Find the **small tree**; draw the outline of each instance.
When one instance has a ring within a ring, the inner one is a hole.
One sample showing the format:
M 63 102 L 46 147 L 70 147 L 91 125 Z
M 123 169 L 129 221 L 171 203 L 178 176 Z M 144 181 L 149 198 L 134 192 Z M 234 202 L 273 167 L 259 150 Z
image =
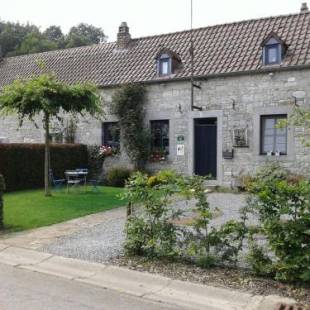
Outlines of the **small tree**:
M 43 74 L 27 80 L 17 80 L 4 88 L 0 94 L 0 110 L 6 114 L 11 113 L 17 113 L 19 121 L 19 126 L 22 126 L 24 119 L 27 118 L 36 125 L 34 118 L 43 114 L 43 125 L 45 132 L 45 165 L 44 172 L 45 196 L 51 196 L 49 185 L 49 164 L 50 150 L 49 146 L 50 136 L 49 129 L 51 117 L 60 119 L 62 114 L 69 113 L 82 116 L 87 113 L 95 117 L 101 116 L 103 112 L 99 92 L 95 86 L 87 83 L 83 84 L 68 85 L 57 80 L 53 74 Z

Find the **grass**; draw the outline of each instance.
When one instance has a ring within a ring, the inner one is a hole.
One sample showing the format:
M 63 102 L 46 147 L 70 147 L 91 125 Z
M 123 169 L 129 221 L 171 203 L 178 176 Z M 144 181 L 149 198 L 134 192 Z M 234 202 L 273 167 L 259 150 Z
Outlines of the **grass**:
M 123 192 L 123 188 L 105 187 L 99 187 L 97 192 L 92 191 L 91 186 L 77 190 L 72 188 L 68 194 L 65 190 L 54 191 L 52 197 L 45 197 L 42 190 L 36 190 L 8 193 L 4 195 L 4 219 L 5 227 L 10 231 L 20 231 L 50 225 L 102 211 L 125 205 L 126 202 L 119 199 L 118 194 Z

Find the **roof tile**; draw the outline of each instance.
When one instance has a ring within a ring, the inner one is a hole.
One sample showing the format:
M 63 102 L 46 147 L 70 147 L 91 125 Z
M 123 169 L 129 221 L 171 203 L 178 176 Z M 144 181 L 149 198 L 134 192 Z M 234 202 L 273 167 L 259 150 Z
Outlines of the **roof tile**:
M 40 59 L 46 64 L 46 69 L 54 72 L 61 81 L 72 83 L 90 81 L 100 86 L 107 86 L 130 82 L 162 81 L 163 78 L 158 79 L 156 69 L 155 57 L 160 50 L 164 48 L 170 49 L 179 55 L 183 64 L 182 68 L 172 77 L 166 78 L 189 78 L 191 73 L 189 47 L 190 49 L 190 31 L 184 31 L 168 34 L 132 39 L 130 47 L 126 50 L 116 50 L 116 43 L 107 43 L 89 46 L 14 57 L 4 58 L 0 63 L 0 88 L 18 78 L 27 78 L 40 73 L 37 63 Z M 310 13 L 300 13 L 238 22 L 201 28 L 193 30 L 196 62 L 195 67 L 195 76 L 201 76 L 246 71 L 250 72 L 262 68 L 261 59 L 261 43 L 269 33 L 274 32 L 288 45 L 288 51 L 281 67 L 304 65 L 310 65 Z

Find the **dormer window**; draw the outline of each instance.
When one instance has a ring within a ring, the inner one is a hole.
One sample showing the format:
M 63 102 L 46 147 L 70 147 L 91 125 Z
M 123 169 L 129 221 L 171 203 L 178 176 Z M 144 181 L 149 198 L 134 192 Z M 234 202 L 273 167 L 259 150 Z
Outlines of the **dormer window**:
M 280 48 L 281 50 L 280 44 L 273 44 L 271 45 L 267 45 L 265 48 L 265 64 L 268 65 L 277 64 L 281 63 L 281 57 Z
M 160 51 L 157 55 L 156 59 L 157 63 L 157 72 L 158 76 L 162 77 L 164 76 L 168 76 L 175 73 L 180 68 L 181 64 L 181 60 L 179 55 L 168 49 L 165 49 Z
M 266 65 L 274 65 L 281 64 L 286 50 L 287 48 L 286 44 L 275 34 L 272 33 L 264 40 L 262 44 L 263 52 L 263 64 Z
M 162 76 L 170 75 L 172 73 L 171 70 L 171 59 L 169 55 L 165 54 L 162 54 L 158 61 L 159 71 L 159 75 Z

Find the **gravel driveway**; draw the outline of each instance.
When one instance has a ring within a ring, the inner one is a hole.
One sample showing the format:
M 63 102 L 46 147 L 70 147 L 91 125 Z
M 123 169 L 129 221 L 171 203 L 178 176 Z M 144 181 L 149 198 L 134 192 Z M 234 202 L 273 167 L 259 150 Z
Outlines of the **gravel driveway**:
M 126 217 L 126 212 L 124 208 L 117 210 L 117 217 L 114 211 L 106 211 L 106 219 L 101 223 L 89 228 L 83 228 L 79 231 L 68 236 L 59 238 L 54 242 L 39 249 L 42 251 L 66 257 L 75 258 L 97 262 L 106 262 L 122 253 L 122 246 L 125 236 L 123 231 Z M 230 219 L 238 219 L 239 215 L 239 209 L 245 206 L 246 195 L 242 194 L 218 193 L 210 193 L 208 199 L 211 207 L 220 209 L 220 214 L 213 221 L 213 225 L 218 226 Z M 179 201 L 175 203 L 175 207 L 186 210 L 185 215 L 190 215 L 193 205 L 193 201 L 187 204 L 183 201 Z M 111 212 L 111 217 L 109 218 L 109 212 Z

